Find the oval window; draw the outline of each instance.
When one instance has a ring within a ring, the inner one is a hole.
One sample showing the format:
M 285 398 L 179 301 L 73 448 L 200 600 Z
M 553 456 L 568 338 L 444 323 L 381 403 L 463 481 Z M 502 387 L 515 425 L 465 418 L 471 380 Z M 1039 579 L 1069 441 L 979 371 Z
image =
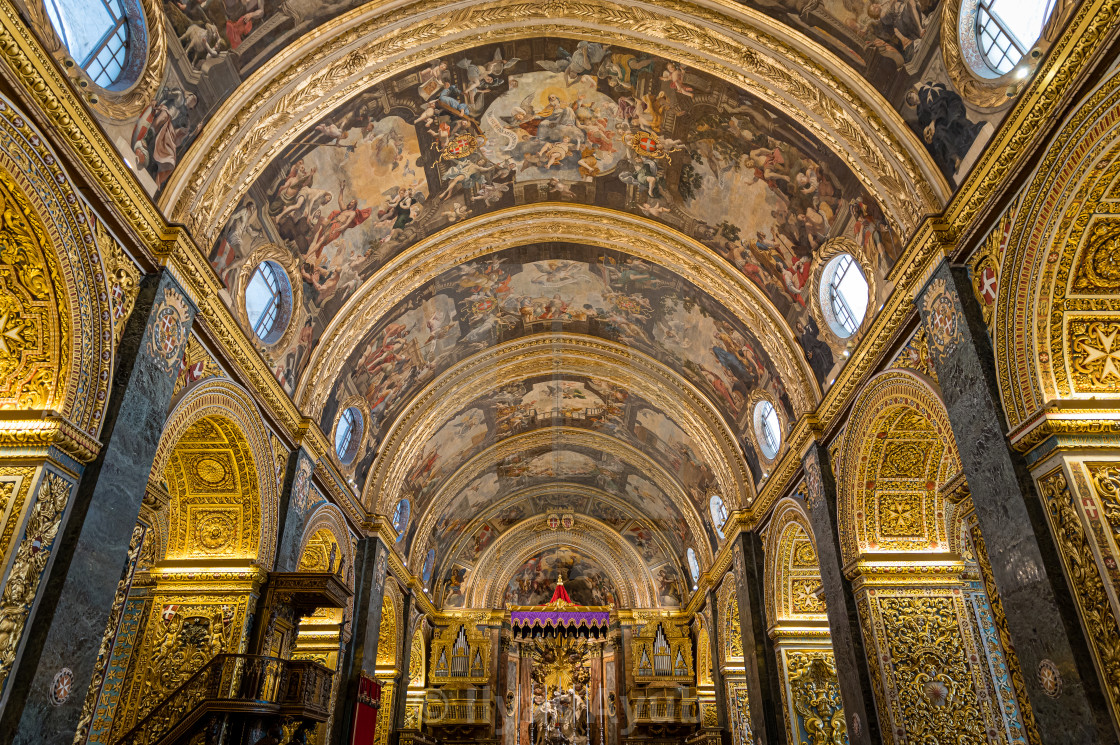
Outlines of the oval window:
M 359 410 L 355 407 L 349 407 L 342 413 L 336 426 L 335 441 L 336 453 L 342 463 L 347 465 L 351 463 L 356 455 L 361 438 L 363 425 L 363 418 Z
M 869 300 L 869 285 L 858 263 L 850 254 L 845 253 L 837 256 L 828 262 L 822 275 L 821 284 L 821 305 L 830 328 L 839 338 L 848 338 L 856 332 L 865 318 Z
M 1051 0 L 977 0 L 975 8 L 975 26 L 976 42 L 985 61 L 994 73 L 1001 75 L 1011 72 L 1037 41 L 1054 5 Z M 982 74 L 986 71 L 977 70 Z
M 712 495 L 709 501 L 710 513 L 715 527 L 720 536 L 723 537 L 723 527 L 726 522 L 728 517 L 728 513 L 722 498 L 718 495 Z
M 410 503 L 408 499 L 401 499 L 396 506 L 392 522 L 394 528 L 398 533 L 398 543 L 404 536 L 404 530 L 408 523 L 410 512 Z
M 286 272 L 275 262 L 267 260 L 259 264 L 250 279 L 245 292 L 245 310 L 253 333 L 263 342 L 267 344 L 274 343 L 280 339 L 290 319 L 292 305 L 291 296 L 291 286 Z
M 89 76 L 95 84 L 103 88 L 115 88 L 131 84 L 133 76 L 126 75 L 129 65 L 130 49 L 136 36 L 143 37 L 142 15 L 136 3 L 135 9 L 121 0 L 44 0 L 45 9 L 55 32 L 73 59 Z
M 694 585 L 697 583 L 700 575 L 700 567 L 694 549 L 690 547 L 687 550 L 686 555 L 691 577 Z
M 761 401 L 754 407 L 754 423 L 756 436 L 763 456 L 768 460 L 772 460 L 777 454 L 781 444 L 782 435 L 779 418 L 773 405 L 768 401 Z
M 435 556 L 435 552 L 434 548 L 428 550 L 424 563 L 422 571 L 422 579 L 426 589 L 428 587 L 431 577 Z

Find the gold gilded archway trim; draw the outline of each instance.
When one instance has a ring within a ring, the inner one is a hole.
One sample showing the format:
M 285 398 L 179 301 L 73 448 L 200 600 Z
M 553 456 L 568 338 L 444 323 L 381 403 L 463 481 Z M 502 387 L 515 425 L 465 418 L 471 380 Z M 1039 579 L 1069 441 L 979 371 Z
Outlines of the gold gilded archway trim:
M 331 533 L 339 549 L 340 558 L 345 561 L 346 568 L 343 574 L 346 584 L 352 587 L 354 578 L 353 569 L 353 554 L 350 534 L 344 514 L 337 506 L 329 502 L 323 502 L 316 508 L 308 519 L 301 541 L 299 555 L 302 557 L 309 541 L 313 538 L 317 531 L 326 530 Z
M 643 520 L 643 515 L 635 511 L 635 506 L 630 502 L 597 488 L 575 483 L 558 482 L 519 489 L 494 503 L 462 529 L 460 537 L 455 539 L 446 555 L 438 558 L 438 571 L 442 576 L 449 565 L 457 560 L 459 564 L 475 566 L 480 562 L 459 560 L 459 555 L 482 525 L 509 506 L 523 500 L 559 495 L 570 496 L 575 500 L 589 497 L 618 509 L 627 515 L 629 520 Z M 656 525 L 652 525 L 655 539 L 667 558 L 674 563 L 679 572 L 683 568 L 677 552 Z M 525 520 L 543 522 L 547 517 L 542 514 L 537 514 Z M 593 520 L 597 523 L 603 522 L 586 515 L 578 515 L 581 526 L 585 520 Z M 681 577 L 687 576 L 681 572 Z
M 254 462 L 245 466 L 253 469 L 259 494 L 260 528 L 259 542 L 253 562 L 265 568 L 271 568 L 275 557 L 276 537 L 278 518 L 279 493 L 273 468 L 274 456 L 267 431 L 250 394 L 238 385 L 227 380 L 211 379 L 190 390 L 176 406 L 169 416 L 163 430 L 149 479 L 158 482 L 166 469 L 176 445 L 194 424 L 207 417 L 216 417 L 231 421 L 248 444 Z
M 417 537 L 410 548 L 408 562 L 410 566 L 421 566 L 422 559 L 431 545 L 432 535 L 441 510 L 476 478 L 508 456 L 546 447 L 559 448 L 569 446 L 584 447 L 612 455 L 633 466 L 657 487 L 681 512 L 696 543 L 696 547 L 707 563 L 712 562 L 712 551 L 703 522 L 704 518 L 679 485 L 662 467 L 642 452 L 612 437 L 590 430 L 562 427 L 551 427 L 516 435 L 489 447 L 476 455 L 458 468 L 440 487 L 422 513 L 415 533 Z
M 908 371 L 889 370 L 871 379 L 854 405 L 838 460 L 838 517 L 841 551 L 846 571 L 858 560 L 877 554 L 884 557 L 942 556 L 953 551 L 954 542 L 948 529 L 949 517 L 941 487 L 950 482 L 961 472 L 961 464 L 949 420 L 938 390 L 928 381 Z
M 178 165 L 159 204 L 173 221 L 182 221 L 204 243 L 211 244 L 239 200 L 281 150 L 320 117 L 368 87 L 441 56 L 457 53 L 482 43 L 496 43 L 538 36 L 562 36 L 637 48 L 722 78 L 769 102 L 805 126 L 844 161 L 884 209 L 889 221 L 901 237 L 909 234 L 923 214 L 939 211 L 950 193 L 946 182 L 901 116 L 872 87 L 839 58 L 786 25 L 730 1 L 691 2 L 676 0 L 625 3 L 606 0 L 550 0 L 544 4 L 532 2 L 418 0 L 405 6 L 365 8 L 350 12 L 321 28 L 256 72 L 223 104 Z
M 659 407 L 695 442 L 698 453 L 712 468 L 730 510 L 748 502 L 741 495 L 750 494 L 748 470 L 730 427 L 705 396 L 669 367 L 631 348 L 597 338 L 572 334 L 543 334 L 502 343 L 460 362 L 425 387 L 409 403 L 383 440 L 382 450 L 367 479 L 362 502 L 381 514 L 389 515 L 403 490 L 407 474 L 424 450 L 429 439 L 461 409 L 488 392 L 507 384 L 547 372 L 603 379 L 626 388 Z
M 19 409 L 54 409 L 88 435 L 96 437 L 102 425 L 113 361 L 113 317 L 106 276 L 84 203 L 44 137 L 6 97 L 0 95 L 0 175 L 7 190 L 18 196 L 15 203 L 5 205 L 35 228 L 43 254 L 48 255 L 48 267 L 24 267 L 30 271 L 45 271 L 57 301 L 57 359 L 50 360 L 50 374 L 58 377 L 46 399 L 26 397 Z M 33 315 L 23 319 L 16 308 L 5 308 L 5 333 L 24 325 L 45 336 L 49 329 L 38 328 Z M 10 238 L 18 243 L 27 239 L 13 234 Z M 26 339 L 27 330 L 18 332 Z
M 503 594 L 515 572 L 527 560 L 540 551 L 560 546 L 569 546 L 590 555 L 600 568 L 610 576 L 619 594 L 618 607 L 633 608 L 652 608 L 661 606 L 652 575 L 635 548 L 619 535 L 597 521 L 582 519 L 576 529 L 547 530 L 539 521 L 527 520 L 504 533 L 488 547 L 466 579 L 463 592 L 468 608 L 503 608 Z
M 1120 376 L 1109 371 L 1120 345 L 1113 346 L 1109 335 L 1120 328 L 1120 303 L 1116 299 L 1118 284 L 1114 266 L 1118 257 L 1116 235 L 1120 230 L 1120 197 L 1114 185 L 1120 166 L 1120 76 L 1113 75 L 1083 101 L 1055 137 L 1021 196 L 1000 269 L 994 332 L 997 375 L 1006 415 L 1014 437 L 1037 422 L 1036 416 L 1047 403 L 1056 399 L 1113 398 L 1120 390 Z M 1078 164 L 1073 168 L 1062 168 L 1063 163 Z
M 712 250 L 676 230 L 641 217 L 598 207 L 548 203 L 510 208 L 479 216 L 449 227 L 413 245 L 378 270 L 343 306 L 323 333 L 298 384 L 295 400 L 313 417 L 320 415 L 339 373 L 337 360 L 346 359 L 370 328 L 411 293 L 445 273 L 449 268 L 499 251 L 540 242 L 568 242 L 627 253 L 672 271 L 712 297 L 755 334 L 773 362 L 791 399 L 795 415 L 811 410 L 819 399 L 819 386 L 786 320 L 753 282 Z
M 821 584 L 819 568 L 812 531 L 804 508 L 798 501 L 787 497 L 776 504 L 765 538 L 764 602 L 771 635 L 786 625 L 798 626 L 827 624 L 824 602 L 816 598 L 814 594 Z M 822 632 L 828 634 L 826 625 Z

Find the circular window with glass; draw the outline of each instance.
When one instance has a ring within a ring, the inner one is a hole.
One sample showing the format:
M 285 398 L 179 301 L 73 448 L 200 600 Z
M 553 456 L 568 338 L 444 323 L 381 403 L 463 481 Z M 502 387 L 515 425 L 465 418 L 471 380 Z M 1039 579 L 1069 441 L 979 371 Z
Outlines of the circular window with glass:
M 780 422 L 776 409 L 771 402 L 765 400 L 757 403 L 754 409 L 754 426 L 757 442 L 765 459 L 772 460 L 778 453 L 781 443 L 782 436 Z
M 869 299 L 869 285 L 863 271 L 852 255 L 843 253 L 830 260 L 822 273 L 820 287 L 820 303 L 828 325 L 837 336 L 843 339 L 849 338 L 858 330 L 866 315 Z
M 337 456 L 344 465 L 349 465 L 355 458 L 362 435 L 362 431 L 364 424 L 361 412 L 355 407 L 349 407 L 343 411 L 336 426 L 335 437 L 335 448 Z
M 697 583 L 700 575 L 700 568 L 696 554 L 693 548 L 689 547 L 687 550 L 686 555 L 691 577 L 694 585 Z
M 974 26 L 975 42 L 988 69 L 975 70 L 986 77 L 999 76 L 1010 73 L 1034 45 L 1041 35 L 1045 24 L 1054 6 L 1053 0 L 970 0 L 976 4 Z M 964 5 L 969 6 L 969 0 Z
M 265 260 L 259 264 L 248 282 L 245 293 L 245 309 L 252 332 L 265 344 L 272 344 L 280 340 L 290 319 L 292 307 L 292 291 L 288 275 L 280 265 L 270 260 Z
M 711 495 L 709 502 L 710 513 L 714 525 L 721 538 L 724 536 L 723 529 L 728 517 L 728 513 L 725 505 L 722 499 L 719 495 Z
M 410 514 L 410 503 L 408 499 L 400 499 L 396 505 L 392 521 L 393 527 L 398 533 L 397 542 L 403 539 L 405 527 L 407 526 Z
M 85 71 L 96 85 L 111 90 L 122 90 L 135 82 L 139 75 L 140 64 L 132 62 L 142 60 L 146 41 L 143 23 L 143 13 L 137 0 L 44 0 L 45 9 L 55 32 L 77 65 Z

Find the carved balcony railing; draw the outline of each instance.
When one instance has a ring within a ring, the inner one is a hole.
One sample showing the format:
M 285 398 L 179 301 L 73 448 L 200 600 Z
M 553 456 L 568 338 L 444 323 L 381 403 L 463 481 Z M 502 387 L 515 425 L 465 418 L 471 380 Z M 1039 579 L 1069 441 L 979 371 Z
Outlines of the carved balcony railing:
M 696 698 L 650 697 L 632 699 L 633 713 L 633 723 L 638 725 L 677 723 L 682 724 L 699 722 L 699 705 Z
M 327 721 L 330 711 L 331 671 L 320 663 L 241 654 L 221 654 L 212 659 L 165 699 L 159 703 L 127 733 L 117 741 L 117 745 L 156 745 L 173 742 L 191 731 L 192 727 L 207 714 L 219 712 L 237 712 L 260 715 L 281 715 L 314 722 Z
M 485 700 L 460 699 L 433 697 L 425 700 L 424 723 L 434 726 L 459 725 L 489 725 L 492 720 L 491 704 Z

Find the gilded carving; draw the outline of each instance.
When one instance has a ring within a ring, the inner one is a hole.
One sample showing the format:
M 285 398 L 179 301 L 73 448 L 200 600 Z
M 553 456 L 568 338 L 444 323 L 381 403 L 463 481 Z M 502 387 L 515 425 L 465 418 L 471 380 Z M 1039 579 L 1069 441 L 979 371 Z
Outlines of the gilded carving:
M 53 553 L 54 542 L 70 497 L 71 485 L 61 476 L 48 471 L 43 477 L 35 504 L 27 521 L 23 539 L 18 547 L 0 599 L 0 691 L 4 687 L 13 666 L 26 621 L 36 597 L 45 568 Z
M 18 186 L 4 170 L 0 167 L 0 213 L 4 217 L 0 227 L 0 382 L 0 408 L 37 409 L 61 408 L 65 380 L 58 379 L 68 367 L 70 324 L 67 305 L 63 300 L 66 296 L 45 228 Z
M 157 301 L 152 310 L 146 334 L 146 352 L 168 373 L 179 364 L 188 339 L 188 330 L 192 315 L 188 302 L 181 292 L 171 287 L 166 287 L 163 292 L 163 297 Z
M 1113 294 L 1120 288 L 1120 220 L 1112 217 L 1102 217 L 1091 224 L 1086 236 L 1085 245 L 1074 273 L 1074 289 L 1095 294 Z
M 1120 321 L 1088 320 L 1073 319 L 1069 322 L 1068 343 L 1071 353 L 1072 381 L 1077 391 L 1088 391 L 1115 392 L 1120 391 L 1120 346 L 1117 342 L 1117 337 L 1120 333 Z
M 945 358 L 963 338 L 962 320 L 960 310 L 952 289 L 944 278 L 937 278 L 931 282 L 921 299 L 926 329 L 931 352 L 938 358 Z
M 885 632 L 879 642 L 882 655 L 889 656 L 893 690 L 897 698 L 892 707 L 896 725 L 904 728 L 909 736 L 937 741 L 953 741 L 986 742 L 984 721 L 970 669 L 968 654 L 963 644 L 956 612 L 950 597 L 879 597 L 877 604 Z
M 833 656 L 829 651 L 788 651 L 785 657 L 790 702 L 806 739 L 797 740 L 806 745 L 831 745 L 846 742 L 847 730 Z
M 160 625 L 154 630 L 155 636 L 151 643 L 151 652 L 141 686 L 138 718 L 143 716 L 182 684 L 195 672 L 217 654 L 225 651 L 230 639 L 235 607 L 227 605 L 188 606 L 176 604 L 164 604 L 160 609 Z
M 994 582 L 991 565 L 982 533 L 974 521 L 970 533 L 975 557 L 980 567 L 992 613 L 993 622 L 1002 652 L 1006 660 L 1008 675 L 1013 691 L 1019 714 L 1028 742 L 1032 745 L 1042 745 L 1042 741 L 1028 696 L 1022 670 L 1011 637 L 1001 599 Z
M 1048 516 L 1069 582 L 1073 590 L 1083 624 L 1103 678 L 1104 690 L 1114 717 L 1120 708 L 1120 634 L 1104 583 L 1093 559 L 1093 553 L 1064 474 L 1059 469 L 1042 476 L 1038 481 L 1047 510 Z
M 141 272 L 134 262 L 125 253 L 119 244 L 100 219 L 91 213 L 90 218 L 95 230 L 97 247 L 103 263 L 108 286 L 113 326 L 114 345 L 118 345 L 138 294 Z
M 188 339 L 187 345 L 183 353 L 180 369 L 173 391 L 173 397 L 178 395 L 193 383 L 212 377 L 227 377 L 224 371 L 197 338 L 192 334 Z

